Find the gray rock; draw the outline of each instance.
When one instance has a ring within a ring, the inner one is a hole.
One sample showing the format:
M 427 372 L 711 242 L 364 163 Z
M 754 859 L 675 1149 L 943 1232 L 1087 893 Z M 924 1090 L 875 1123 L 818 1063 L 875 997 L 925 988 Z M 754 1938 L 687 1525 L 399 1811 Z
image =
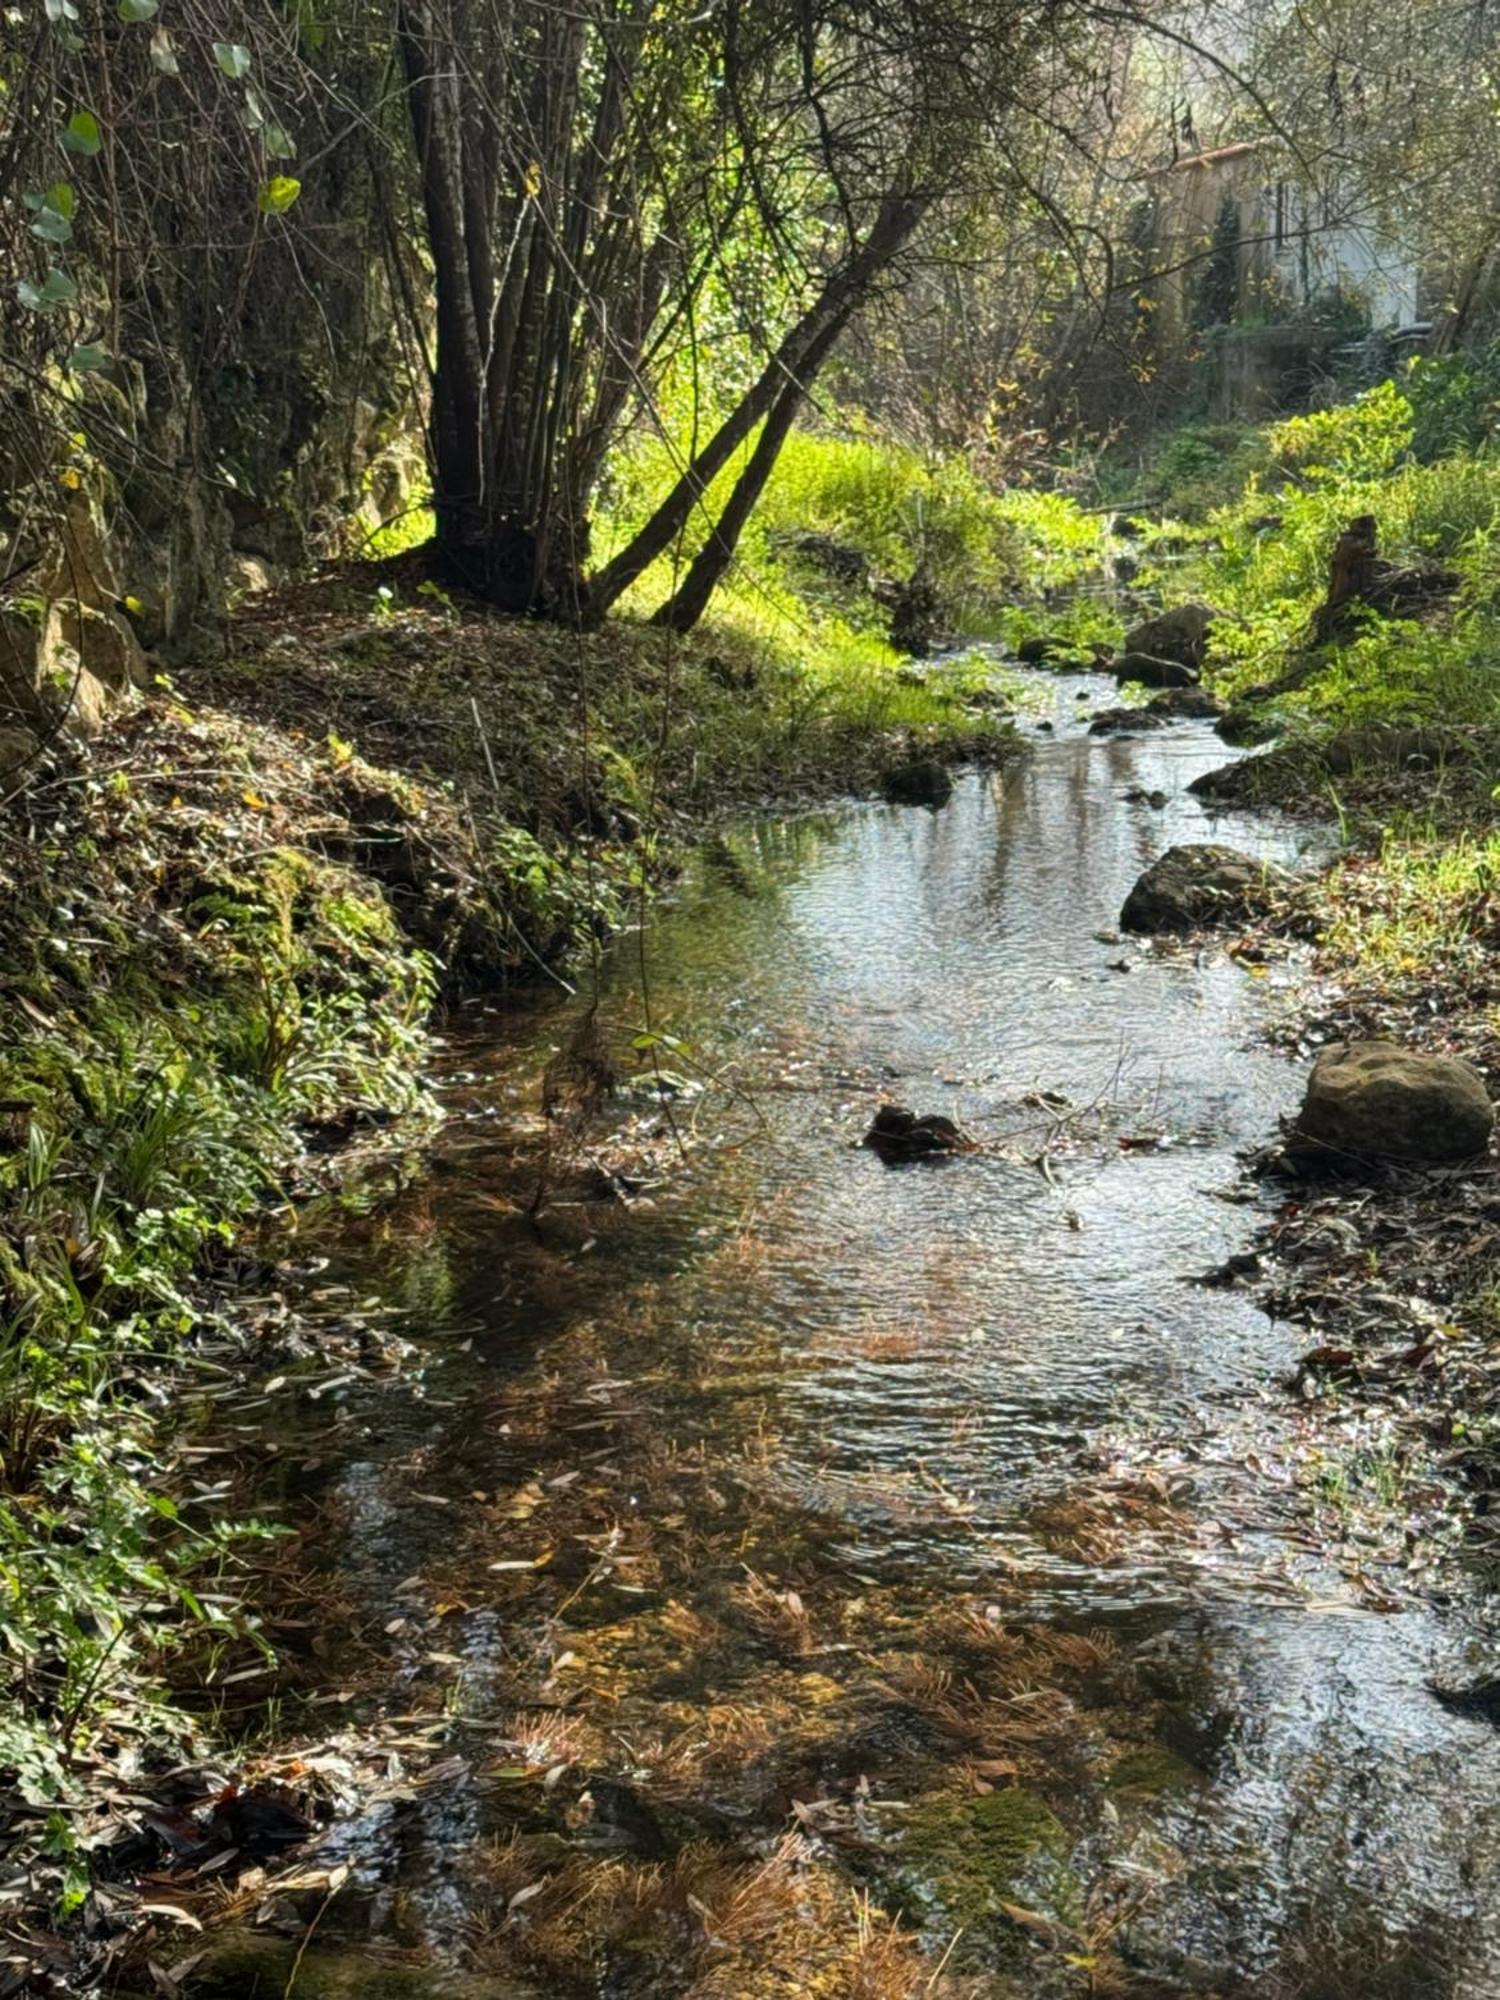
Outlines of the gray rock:
M 1126 900 L 1119 919 L 1122 929 L 1138 932 L 1186 932 L 1246 917 L 1267 907 L 1273 892 L 1288 882 L 1284 871 L 1236 850 L 1213 844 L 1173 846 L 1141 875 Z
M 1318 1057 L 1310 1076 L 1304 1101 L 1288 1139 L 1287 1153 L 1300 1167 L 1386 1162 L 1416 1165 L 1461 1162 L 1488 1150 L 1495 1114 L 1483 1079 L 1470 1064 L 1458 1058 L 1414 1052 L 1388 1041 L 1333 1044 Z
M 1191 603 L 1175 607 L 1140 625 L 1126 635 L 1122 651 L 1126 654 L 1139 653 L 1160 660 L 1171 661 L 1198 673 L 1203 666 L 1210 632 L 1217 614 L 1206 605 Z
M 1196 684 L 1199 678 L 1198 669 L 1172 659 L 1154 656 L 1144 651 L 1126 650 L 1109 662 L 1109 671 L 1120 682 L 1132 681 L 1152 688 L 1172 690 L 1187 688 Z

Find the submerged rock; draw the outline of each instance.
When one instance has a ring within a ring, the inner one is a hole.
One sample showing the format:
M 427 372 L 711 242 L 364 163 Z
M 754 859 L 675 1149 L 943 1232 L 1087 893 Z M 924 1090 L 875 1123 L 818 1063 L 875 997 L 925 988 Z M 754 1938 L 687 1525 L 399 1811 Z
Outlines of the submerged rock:
M 1242 918 L 1266 907 L 1274 890 L 1286 884 L 1285 872 L 1252 856 L 1217 844 L 1173 846 L 1141 875 L 1124 903 L 1120 919 L 1122 929 L 1139 932 L 1181 932 L 1208 927 L 1218 922 Z
M 1198 668 L 1175 660 L 1156 656 L 1144 651 L 1126 650 L 1110 661 L 1109 670 L 1120 683 L 1130 681 L 1153 688 L 1171 690 L 1195 686 L 1199 677 Z
M 1388 1041 L 1337 1043 L 1322 1052 L 1311 1071 L 1304 1102 L 1288 1137 L 1287 1154 L 1300 1167 L 1386 1162 L 1415 1165 L 1456 1163 L 1486 1152 L 1494 1124 L 1494 1110 L 1485 1083 L 1475 1068 L 1460 1058 L 1415 1052 Z
M 878 1110 L 863 1143 L 876 1152 L 887 1165 L 973 1150 L 973 1142 L 966 1137 L 954 1121 L 941 1114 L 918 1115 L 906 1107 L 884 1104 Z
M 1166 726 L 1170 718 L 1147 707 L 1134 708 L 1120 707 L 1097 712 L 1091 719 L 1089 733 L 1098 736 L 1142 732 Z
M 1125 655 L 1140 654 L 1157 660 L 1173 662 L 1197 674 L 1203 666 L 1209 635 L 1217 614 L 1204 604 L 1190 603 L 1169 610 L 1135 628 L 1126 635 L 1122 650 Z
M 891 767 L 882 775 L 881 786 L 883 796 L 892 804 L 928 807 L 935 810 L 948 802 L 953 792 L 952 778 L 946 767 L 936 758 L 915 758 L 905 763 Z

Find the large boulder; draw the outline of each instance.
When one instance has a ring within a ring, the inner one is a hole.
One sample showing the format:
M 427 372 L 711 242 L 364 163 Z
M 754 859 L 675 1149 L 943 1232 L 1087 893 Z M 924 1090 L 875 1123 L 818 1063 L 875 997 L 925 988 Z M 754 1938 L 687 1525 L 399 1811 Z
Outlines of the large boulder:
M 1287 1147 L 1288 1155 L 1301 1166 L 1391 1162 L 1412 1165 L 1455 1163 L 1486 1152 L 1494 1123 L 1494 1110 L 1483 1079 L 1470 1064 L 1458 1058 L 1414 1052 L 1391 1042 L 1368 1041 L 1333 1044 L 1316 1059 Z
M 1276 889 L 1286 887 L 1285 872 L 1252 856 L 1217 844 L 1179 845 L 1168 850 L 1139 877 L 1122 907 L 1120 926 L 1134 932 L 1186 932 L 1244 918 L 1266 908 Z
M 1133 682 L 1155 689 L 1180 689 L 1193 686 L 1199 679 L 1199 668 L 1173 659 L 1158 657 L 1144 651 L 1126 650 L 1110 661 L 1109 671 L 1120 683 Z
M 1201 604 L 1191 603 L 1175 607 L 1140 625 L 1125 635 L 1122 651 L 1124 655 L 1141 654 L 1154 659 L 1173 662 L 1198 674 L 1203 667 L 1209 635 L 1216 616 L 1213 610 Z

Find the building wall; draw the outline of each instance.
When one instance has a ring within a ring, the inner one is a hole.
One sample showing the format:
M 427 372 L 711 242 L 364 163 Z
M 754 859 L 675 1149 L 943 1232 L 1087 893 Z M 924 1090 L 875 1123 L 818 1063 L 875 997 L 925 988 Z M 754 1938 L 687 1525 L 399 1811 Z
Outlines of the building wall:
M 1276 178 L 1274 154 L 1251 142 L 1181 162 L 1152 176 L 1158 268 L 1157 303 L 1165 330 L 1180 334 L 1192 323 L 1224 205 L 1233 202 L 1238 218 L 1235 319 L 1268 319 L 1280 311 L 1307 306 L 1335 291 L 1362 300 L 1376 329 L 1412 324 L 1421 304 L 1417 260 L 1409 248 L 1383 237 L 1371 224 L 1318 213 L 1317 199 Z

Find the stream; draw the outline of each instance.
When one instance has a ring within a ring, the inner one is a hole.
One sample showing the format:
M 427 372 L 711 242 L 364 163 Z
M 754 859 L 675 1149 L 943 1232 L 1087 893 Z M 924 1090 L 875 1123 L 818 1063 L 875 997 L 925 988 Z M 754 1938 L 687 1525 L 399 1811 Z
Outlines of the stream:
M 1301 1071 L 1263 1038 L 1298 969 L 1112 936 L 1121 902 L 1140 869 L 1173 842 L 1209 839 L 1294 862 L 1309 834 L 1269 818 L 1207 817 L 1187 784 L 1232 756 L 1205 723 L 1092 739 L 1085 717 L 1116 698 L 1108 680 L 1035 675 L 1030 758 L 996 775 L 965 775 L 942 811 L 868 805 L 757 824 L 708 850 L 649 933 L 605 957 L 594 1047 L 578 1035 L 586 1003 L 562 995 L 456 1022 L 445 1056 L 446 1123 L 421 1174 L 390 1200 L 312 1223 L 298 1255 L 324 1257 L 302 1309 L 333 1322 L 355 1309 L 411 1352 L 393 1380 L 365 1368 L 325 1391 L 292 1373 L 270 1399 L 265 1502 L 299 1524 L 312 1579 L 285 1606 L 303 1731 L 380 1747 L 389 1785 L 323 1842 L 350 1867 L 333 1894 L 236 1933 L 200 1966 L 193 1992 L 384 1995 L 983 1995 L 1493 1996 L 1500 1993 L 1500 1744 L 1488 1724 L 1448 1712 L 1428 1682 L 1483 1665 L 1484 1604 L 1459 1598 L 1443 1617 L 1335 1567 L 1317 1548 L 1293 1476 L 1313 1424 L 1281 1392 L 1300 1344 L 1238 1285 L 1192 1283 L 1244 1247 L 1265 1212 L 1236 1160 L 1296 1104 Z M 857 1143 L 882 1100 L 956 1118 L 980 1151 L 894 1169 Z M 550 1143 L 536 1109 L 548 1065 L 566 1114 L 569 1078 L 602 1057 L 631 1080 Z

